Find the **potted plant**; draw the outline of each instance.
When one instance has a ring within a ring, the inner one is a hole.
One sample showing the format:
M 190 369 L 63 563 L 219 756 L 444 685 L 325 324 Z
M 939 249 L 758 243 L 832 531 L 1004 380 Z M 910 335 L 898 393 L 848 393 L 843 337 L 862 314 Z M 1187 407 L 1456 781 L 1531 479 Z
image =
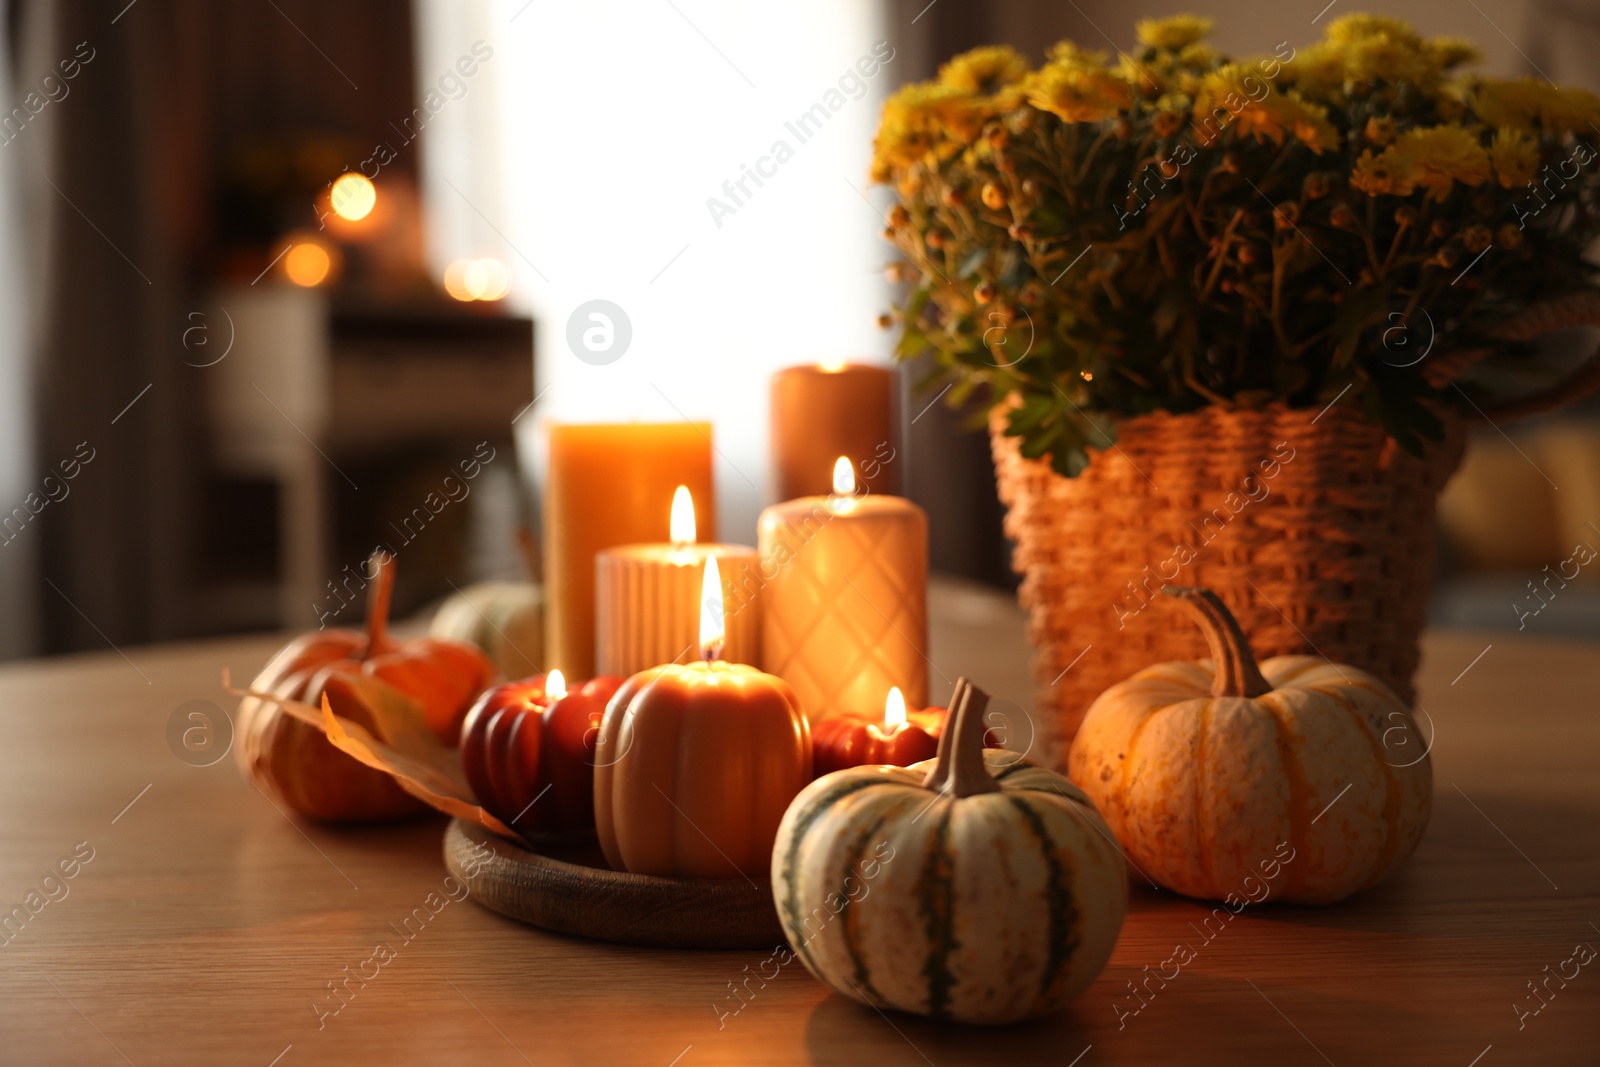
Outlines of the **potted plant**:
M 1066 742 L 1092 697 L 1144 664 L 1193 654 L 1192 636 L 1149 607 L 1165 584 L 1206 585 L 1221 592 L 1263 655 L 1310 652 L 1370 670 L 1409 701 L 1430 576 L 1434 499 L 1459 460 L 1465 420 L 1487 413 L 1546 370 L 1531 342 L 1540 332 L 1600 320 L 1594 270 L 1582 253 L 1600 231 L 1600 98 L 1535 79 L 1498 80 L 1462 73 L 1478 54 L 1468 42 L 1423 38 L 1398 19 L 1352 14 L 1331 22 L 1319 43 L 1234 62 L 1204 42 L 1212 22 L 1189 15 L 1139 23 L 1137 49 L 1112 58 L 1062 42 L 1037 69 L 1008 47 L 984 47 L 952 59 L 932 82 L 903 87 L 885 104 L 872 175 L 897 193 L 886 234 L 901 252 L 900 358 L 930 353 L 955 402 L 987 389 L 994 455 L 1035 648 L 1044 726 Z M 1521 402 L 1523 411 L 1597 383 L 1593 365 Z

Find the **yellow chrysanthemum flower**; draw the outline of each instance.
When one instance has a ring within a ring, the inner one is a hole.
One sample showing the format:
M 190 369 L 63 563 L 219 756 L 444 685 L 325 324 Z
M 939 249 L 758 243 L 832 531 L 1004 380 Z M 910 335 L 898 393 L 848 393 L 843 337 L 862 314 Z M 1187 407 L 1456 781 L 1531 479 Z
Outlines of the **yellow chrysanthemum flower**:
M 1164 18 L 1140 20 L 1136 25 L 1136 35 L 1139 42 L 1146 47 L 1166 51 L 1179 51 L 1205 38 L 1214 27 L 1214 21 L 1209 18 L 1190 15 L 1176 15 Z
M 1485 79 L 1477 83 L 1471 95 L 1472 106 L 1478 117 L 1488 125 L 1523 130 L 1531 129 L 1536 125 L 1544 83 L 1528 77 L 1510 80 Z
M 1391 17 L 1356 13 L 1343 16 L 1330 23 L 1325 32 L 1326 39 L 1334 44 L 1348 45 L 1365 39 L 1382 36 L 1401 44 L 1408 44 L 1417 49 L 1423 47 L 1423 40 L 1407 21 Z
M 1355 40 L 1344 46 L 1344 66 L 1347 77 L 1372 81 L 1405 82 L 1422 85 L 1429 85 L 1438 80 L 1441 72 L 1433 58 L 1416 43 L 1380 33 Z
M 1542 123 L 1549 129 L 1571 131 L 1591 127 L 1600 122 L 1600 97 L 1587 90 L 1575 88 L 1548 86 L 1548 92 L 1542 102 L 1539 116 Z
M 1292 109 L 1291 127 L 1297 139 L 1316 154 L 1339 147 L 1342 140 L 1341 133 L 1328 121 L 1326 108 L 1285 94 L 1282 98 Z
M 1067 122 L 1092 122 L 1112 117 L 1132 105 L 1132 93 L 1129 83 L 1112 71 L 1052 62 L 1031 75 L 1024 87 L 1027 101 L 1038 109 L 1050 112 Z
M 1371 196 L 1384 195 L 1408 195 L 1415 189 L 1401 162 L 1390 148 L 1375 156 L 1370 150 L 1364 151 L 1357 161 L 1350 178 L 1350 186 Z
M 1197 42 L 1183 47 L 1176 56 L 1176 65 L 1186 69 L 1203 71 L 1215 68 L 1221 60 L 1220 53 L 1210 45 L 1201 42 Z
M 1335 100 L 1342 99 L 1346 71 L 1345 56 L 1341 50 L 1328 44 L 1316 44 L 1299 50 L 1294 59 L 1285 65 L 1279 79 L 1282 83 L 1293 85 L 1305 98 Z
M 1538 125 L 1553 131 L 1569 132 L 1600 123 L 1600 98 L 1585 90 L 1559 87 L 1532 76 L 1509 80 L 1483 79 L 1475 84 L 1471 96 L 1473 108 L 1481 120 L 1489 125 L 1521 130 L 1534 130 Z
M 1288 133 L 1318 154 L 1341 143 L 1340 133 L 1328 122 L 1326 109 L 1285 92 L 1274 92 L 1267 80 L 1252 66 L 1234 63 L 1225 65 L 1203 77 L 1195 101 L 1194 114 L 1196 122 L 1206 129 L 1224 123 L 1237 131 L 1239 136 L 1253 136 L 1259 141 L 1280 145 Z
M 1472 43 L 1462 38 L 1446 37 L 1430 39 L 1425 42 L 1425 49 L 1441 70 L 1449 70 L 1465 64 L 1483 62 L 1484 54 Z
M 907 85 L 886 100 L 878 134 L 874 142 L 874 155 L 871 174 L 874 180 L 885 181 L 926 158 L 947 159 L 957 154 L 980 131 L 987 116 L 970 95 L 952 86 L 932 82 Z
M 1225 64 L 1202 76 L 1198 92 L 1194 94 L 1195 101 L 1194 110 L 1197 117 L 1210 114 L 1216 109 L 1239 110 L 1242 106 L 1252 106 L 1253 100 L 1270 93 L 1271 89 L 1266 79 L 1252 67 L 1237 62 Z
M 1405 161 L 1407 172 L 1416 184 L 1428 189 L 1434 198 L 1441 200 L 1448 194 L 1453 182 L 1476 186 L 1491 179 L 1492 175 L 1489 158 L 1476 133 L 1455 124 L 1411 129 L 1400 135 L 1388 151 L 1393 151 Z
M 1107 63 L 1107 52 L 1083 49 L 1071 40 L 1062 40 L 1051 47 L 1048 53 L 1049 62 L 1053 65 L 1076 69 L 1103 70 Z
M 1026 59 L 1009 46 L 986 46 L 971 50 L 950 60 L 939 69 L 938 82 L 976 96 L 992 95 L 1007 86 L 1021 82 L 1029 72 L 1029 65 Z
M 1514 129 L 1502 128 L 1497 130 L 1492 142 L 1488 148 L 1488 156 L 1499 184 L 1508 189 L 1522 186 L 1533 180 L 1539 167 L 1540 157 L 1538 146 L 1533 139 Z

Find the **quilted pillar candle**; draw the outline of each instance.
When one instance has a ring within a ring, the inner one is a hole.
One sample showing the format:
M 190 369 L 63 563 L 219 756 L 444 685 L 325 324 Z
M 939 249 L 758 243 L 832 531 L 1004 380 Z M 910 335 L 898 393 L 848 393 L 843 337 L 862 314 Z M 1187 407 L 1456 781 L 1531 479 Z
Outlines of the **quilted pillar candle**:
M 857 496 L 849 462 L 840 458 L 832 495 L 797 498 L 766 509 L 759 520 L 759 539 L 763 668 L 790 683 L 810 720 L 841 713 L 872 717 L 882 713 L 884 693 L 897 686 L 914 707 L 927 704 L 926 609 L 927 529 L 925 512 L 908 500 L 886 495 Z

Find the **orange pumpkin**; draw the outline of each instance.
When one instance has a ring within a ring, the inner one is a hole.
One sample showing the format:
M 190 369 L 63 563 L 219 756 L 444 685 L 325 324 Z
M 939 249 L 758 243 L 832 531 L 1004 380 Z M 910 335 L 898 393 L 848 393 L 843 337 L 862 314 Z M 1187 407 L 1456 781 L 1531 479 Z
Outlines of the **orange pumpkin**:
M 1160 884 L 1192 897 L 1329 903 L 1383 880 L 1420 842 L 1431 811 L 1432 773 L 1409 710 L 1382 681 L 1356 668 L 1309 656 L 1280 656 L 1257 665 L 1238 623 L 1216 595 L 1207 589 L 1165 588 L 1195 615 L 1209 642 L 1213 659 L 1153 665 L 1103 693 L 1089 709 L 1069 755 L 1069 776 L 1093 800 L 1138 871 Z
M 616 692 L 603 717 L 595 754 L 595 818 L 600 844 L 611 866 L 640 874 L 701 878 L 768 877 L 776 832 L 789 802 L 812 780 L 812 749 L 809 727 L 790 685 L 752 667 L 718 661 L 656 667 L 634 675 Z
M 459 642 L 430 638 L 401 642 L 387 636 L 387 617 L 394 576 L 394 558 L 380 553 L 374 560 L 376 575 L 368 606 L 367 631 L 331 629 L 304 634 L 281 649 L 251 683 L 250 690 L 316 706 L 326 694 L 334 713 L 381 735 L 371 709 L 389 701 L 410 701 L 421 711 L 436 734 L 454 746 L 461 722 L 477 693 L 491 681 L 494 670 L 480 651 Z M 406 817 L 428 809 L 402 790 L 388 775 L 365 766 L 332 746 L 320 729 L 288 714 L 276 702 L 246 695 L 238 709 L 238 759 L 245 774 L 295 812 L 311 818 L 334 821 L 370 821 Z

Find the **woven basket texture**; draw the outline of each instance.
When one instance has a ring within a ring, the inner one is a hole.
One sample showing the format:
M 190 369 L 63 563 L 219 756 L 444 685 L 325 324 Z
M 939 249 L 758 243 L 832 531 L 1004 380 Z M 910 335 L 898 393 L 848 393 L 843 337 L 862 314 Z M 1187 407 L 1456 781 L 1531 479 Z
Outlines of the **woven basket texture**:
M 1465 433 L 1460 419 L 1449 420 L 1447 436 L 1420 459 L 1406 453 L 1351 406 L 1291 410 L 1277 403 L 1257 411 L 1210 408 L 1184 415 L 1154 414 L 1121 422 L 1114 446 L 1094 453 L 1089 467 L 1073 480 L 1019 454 L 1017 439 L 1003 435 L 1004 407 L 997 408 L 989 426 L 1007 535 L 1012 539 L 1035 660 L 1037 753 L 1060 767 L 1088 705 L 1106 688 L 1157 662 L 1207 656 L 1200 632 L 1158 592 L 1165 585 L 1201 585 L 1215 590 L 1238 618 L 1258 657 L 1308 653 L 1370 671 L 1410 702 L 1433 567 L 1435 498 L 1460 461 Z

